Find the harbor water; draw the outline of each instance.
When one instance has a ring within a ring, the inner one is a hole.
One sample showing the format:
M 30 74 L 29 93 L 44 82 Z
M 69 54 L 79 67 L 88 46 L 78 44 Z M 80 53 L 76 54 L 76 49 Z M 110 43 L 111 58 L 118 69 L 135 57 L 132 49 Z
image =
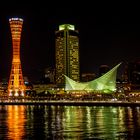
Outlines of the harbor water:
M 85 140 L 89 139 L 106 140 L 135 140 L 140 139 L 140 107 L 124 107 L 118 106 L 116 107 L 110 106 L 58 106 L 48 105 L 50 106 L 44 105 L 0 105 L 0 140 L 38 140 L 36 139 L 43 140 Z

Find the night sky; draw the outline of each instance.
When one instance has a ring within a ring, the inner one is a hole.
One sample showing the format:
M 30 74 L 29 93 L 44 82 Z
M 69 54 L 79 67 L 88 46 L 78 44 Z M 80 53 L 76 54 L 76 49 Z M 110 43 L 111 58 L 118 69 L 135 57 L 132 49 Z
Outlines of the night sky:
M 41 73 L 45 68 L 50 66 L 54 67 L 55 57 L 55 30 L 58 30 L 58 26 L 65 23 L 74 24 L 79 31 L 80 51 L 80 72 L 93 72 L 97 74 L 100 65 L 105 64 L 111 68 L 121 62 L 124 64 L 135 60 L 140 60 L 140 27 L 139 14 L 131 11 L 127 12 L 127 10 L 121 10 L 113 7 L 109 10 L 108 7 L 94 5 L 90 6 L 90 4 L 83 6 L 71 4 L 70 6 L 64 6 L 55 4 L 55 6 L 52 4 L 39 3 L 39 1 L 31 4 L 25 4 L 20 3 L 5 5 L 0 9 L 0 81 L 4 78 L 9 78 L 10 71 L 11 67 L 12 57 L 12 45 L 10 28 L 8 19 L 12 17 L 20 17 L 24 19 L 22 35 L 21 42 L 21 60 L 23 72 L 23 75 L 28 77 L 31 81 L 37 79 L 41 77 Z

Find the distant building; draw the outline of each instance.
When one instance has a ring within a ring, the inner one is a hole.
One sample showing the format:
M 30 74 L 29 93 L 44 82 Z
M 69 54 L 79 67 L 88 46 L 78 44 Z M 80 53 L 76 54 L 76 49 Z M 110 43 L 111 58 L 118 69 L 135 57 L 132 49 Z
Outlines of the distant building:
M 95 79 L 96 75 L 95 73 L 82 73 L 81 78 L 82 83 L 83 82 L 87 82 L 92 80 Z
M 57 89 L 55 84 L 48 84 L 50 85 L 44 84 L 34 84 L 33 86 L 33 90 L 34 92 L 35 90 L 36 94 L 41 93 L 47 93 L 49 91 L 51 93 L 55 93 L 56 92 L 56 88 Z
M 128 64 L 128 75 L 129 83 L 131 83 L 132 87 L 132 89 L 140 89 L 140 61 L 134 61 L 136 62 L 132 62 Z
M 7 79 L 2 79 L 2 82 L 0 82 L 0 93 L 7 94 L 8 84 Z
M 59 26 L 59 30 L 55 32 L 56 39 L 55 43 L 56 42 L 55 52 L 56 58 L 56 83 L 59 87 L 60 86 L 64 87 L 65 81 L 64 75 L 66 75 L 72 79 L 76 81 L 78 81 L 80 80 L 79 67 L 79 34 L 77 30 L 76 31 L 74 25 L 66 24 L 64 24 Z
M 46 79 L 48 83 L 55 83 L 55 69 L 51 67 L 49 67 L 45 69 L 45 79 Z
M 121 81 L 124 83 L 129 83 L 129 79 L 128 68 L 128 64 L 129 63 L 125 64 L 123 73 L 122 73 L 121 77 Z
M 27 76 L 22 77 L 24 78 L 24 83 L 26 87 L 26 91 L 32 90 L 33 88 L 32 82 L 29 80 Z
M 99 76 L 101 76 L 108 72 L 109 70 L 109 66 L 107 65 L 101 65 L 99 68 Z

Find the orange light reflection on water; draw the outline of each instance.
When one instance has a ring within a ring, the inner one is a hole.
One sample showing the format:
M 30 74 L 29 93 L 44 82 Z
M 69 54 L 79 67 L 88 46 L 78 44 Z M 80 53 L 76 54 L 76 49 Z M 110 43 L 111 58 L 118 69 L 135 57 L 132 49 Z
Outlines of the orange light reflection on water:
M 8 116 L 7 120 L 8 132 L 7 131 L 8 135 L 8 139 L 17 140 L 23 139 L 23 137 L 25 134 L 25 128 L 24 130 L 25 122 L 25 116 L 24 112 L 25 110 L 24 106 L 19 106 L 15 105 L 13 106 L 8 106 L 7 110 Z

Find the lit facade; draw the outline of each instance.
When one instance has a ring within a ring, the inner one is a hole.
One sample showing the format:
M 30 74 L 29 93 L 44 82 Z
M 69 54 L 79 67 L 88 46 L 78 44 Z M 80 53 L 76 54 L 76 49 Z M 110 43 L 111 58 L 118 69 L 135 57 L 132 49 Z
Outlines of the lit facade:
M 23 21 L 23 19 L 19 18 L 10 18 L 9 20 L 11 31 L 12 38 L 13 54 L 12 64 L 10 76 L 8 86 L 8 92 L 9 96 L 24 96 L 25 91 L 25 87 L 23 78 L 21 65 L 20 56 L 20 46 L 21 36 Z
M 109 71 L 100 77 L 94 80 L 87 82 L 77 82 L 73 80 L 66 76 L 65 75 L 66 80 L 65 89 L 67 91 L 86 91 L 91 92 L 89 91 L 94 92 L 107 93 L 111 93 L 115 91 L 116 91 L 116 80 L 117 68 L 121 65 L 119 64 L 117 65 Z
M 65 83 L 65 80 L 64 75 L 66 75 L 72 79 L 76 81 L 79 81 L 80 77 L 79 72 L 79 36 L 78 38 L 79 34 L 77 30 L 76 31 L 74 25 L 66 24 L 64 24 L 59 26 L 59 30 L 55 32 L 56 40 L 56 50 L 55 48 L 56 54 L 55 52 L 56 58 L 56 84 L 63 87 Z

